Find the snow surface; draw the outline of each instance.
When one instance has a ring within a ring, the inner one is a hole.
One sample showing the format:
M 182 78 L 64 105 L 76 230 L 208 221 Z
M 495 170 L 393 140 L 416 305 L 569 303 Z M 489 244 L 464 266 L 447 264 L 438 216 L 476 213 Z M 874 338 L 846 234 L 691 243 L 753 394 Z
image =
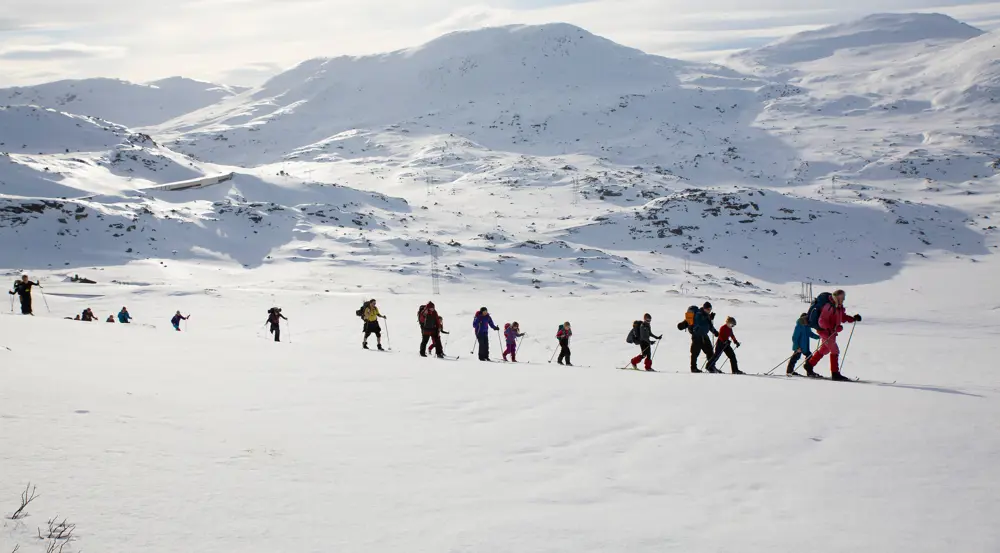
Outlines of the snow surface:
M 170 79 L 139 104 L 128 99 L 136 86 L 118 82 L 95 97 L 122 107 L 121 118 L 47 100 L 64 92 L 0 108 L 0 269 L 10 281 L 24 270 L 43 280 L 45 299 L 35 290 L 35 318 L 0 316 L 0 441 L 0 510 L 9 515 L 28 480 L 43 493 L 24 521 L 5 521 L 0 550 L 45 551 L 35 529 L 57 514 L 78 523 L 78 537 L 65 550 L 262 550 L 790 551 L 1000 551 L 997 411 L 1000 298 L 996 291 L 1000 173 L 997 38 L 946 17 L 880 14 L 734 56 L 727 67 L 670 60 L 621 46 L 569 25 L 519 26 L 454 33 L 416 48 L 374 56 L 309 60 L 253 90 L 220 89 L 165 117 L 158 94 L 184 99 L 215 85 Z M 863 313 L 844 371 L 878 383 L 860 384 L 686 374 L 688 342 L 674 327 L 688 305 L 709 301 L 739 321 L 741 369 L 764 373 L 788 355 L 793 322 L 806 307 L 798 296 L 805 281 L 818 291 L 846 287 L 850 310 Z M 528 332 L 519 367 L 469 361 L 471 313 L 483 304 Z M 415 307 L 431 298 L 442 308 L 459 362 L 416 357 Z M 636 352 L 623 341 L 631 322 L 646 311 L 666 336 L 655 363 L 666 375 L 614 371 Z M 390 319 L 393 353 L 361 352 L 355 308 L 375 296 Z M 548 364 L 555 327 L 566 319 L 574 323 L 574 370 Z M 104 319 L 124 304 L 137 319 L 133 327 L 63 320 L 90 306 Z M 273 304 L 292 318 L 283 344 L 270 343 L 261 324 Z M 167 318 L 178 309 L 195 314 L 184 333 L 170 332 Z M 231 175 L 232 179 L 198 189 L 170 190 L 177 184 Z M 95 286 L 68 282 L 75 273 L 99 281 Z

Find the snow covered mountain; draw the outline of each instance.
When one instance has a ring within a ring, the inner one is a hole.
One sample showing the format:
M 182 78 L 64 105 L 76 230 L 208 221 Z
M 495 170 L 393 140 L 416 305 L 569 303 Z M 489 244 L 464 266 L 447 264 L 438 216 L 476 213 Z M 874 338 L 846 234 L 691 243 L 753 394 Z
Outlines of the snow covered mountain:
M 27 87 L 16 87 L 0 89 L 0 105 L 35 105 L 81 115 L 97 117 L 130 127 L 139 127 L 157 124 L 214 103 L 241 92 L 243 88 L 220 85 L 179 77 L 174 77 L 143 84 L 139 84 L 121 80 L 100 78 L 79 80 L 65 80 Z

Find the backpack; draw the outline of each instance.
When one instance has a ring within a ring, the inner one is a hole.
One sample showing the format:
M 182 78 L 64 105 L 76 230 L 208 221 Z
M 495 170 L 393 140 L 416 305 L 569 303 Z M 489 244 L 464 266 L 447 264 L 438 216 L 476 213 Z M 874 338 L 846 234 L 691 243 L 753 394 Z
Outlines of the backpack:
M 424 320 L 424 314 L 426 309 L 426 305 L 421 305 L 418 309 L 418 323 L 423 324 Z
M 363 318 L 365 310 L 367 310 L 370 304 L 370 299 L 369 301 L 365 301 L 361 307 L 356 311 L 356 315 L 359 317 Z
M 690 306 L 687 310 L 685 314 L 684 320 L 677 325 L 678 330 L 682 331 L 690 328 L 694 326 L 696 315 L 699 310 L 698 306 Z
M 823 307 L 830 302 L 832 295 L 830 292 L 823 292 L 814 300 L 809 309 L 807 314 L 809 327 L 815 330 L 822 330 L 819 325 L 819 320 Z
M 630 344 L 635 344 L 639 342 L 640 333 L 641 321 L 634 321 L 632 328 L 629 333 L 625 341 Z

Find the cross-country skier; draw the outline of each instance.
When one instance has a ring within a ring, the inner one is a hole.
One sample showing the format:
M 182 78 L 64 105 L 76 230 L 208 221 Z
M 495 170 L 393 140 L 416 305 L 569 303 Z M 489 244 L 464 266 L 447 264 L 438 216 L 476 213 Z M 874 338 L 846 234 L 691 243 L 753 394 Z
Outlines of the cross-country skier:
M 418 310 L 418 321 L 420 325 L 422 337 L 420 348 L 420 357 L 427 357 L 426 350 L 429 341 L 431 344 L 431 352 L 436 352 L 436 356 L 440 358 L 444 357 L 443 347 L 441 340 L 441 334 L 445 333 L 443 325 L 443 319 L 438 313 L 433 302 L 429 302 Z
M 492 319 L 486 307 L 482 307 L 477 313 L 474 318 L 473 325 L 478 342 L 479 356 L 479 361 L 490 361 L 489 356 L 489 333 L 490 329 L 499 331 L 499 328 Z
M 521 333 L 518 321 L 505 324 L 504 330 L 504 334 L 506 342 L 506 348 L 503 354 L 503 360 L 506 361 L 509 354 L 512 362 L 517 362 L 516 358 L 517 348 L 517 339 L 526 335 L 525 333 Z
M 694 322 L 688 329 L 692 336 L 691 355 L 691 372 L 696 373 L 702 372 L 698 367 L 698 359 L 701 353 L 704 353 L 708 361 L 706 370 L 711 373 L 720 373 L 712 361 L 714 354 L 711 340 L 708 336 L 709 332 L 718 337 L 719 333 L 715 328 L 713 322 L 712 304 L 708 301 L 694 315 Z
M 91 308 L 86 308 L 82 313 L 81 317 L 81 321 L 88 322 L 94 322 L 98 320 L 97 316 L 93 312 Z
M 377 350 L 384 351 L 381 342 L 381 328 L 378 319 L 386 319 L 386 317 L 381 315 L 374 299 L 370 299 L 363 311 L 362 316 L 364 323 L 363 349 L 369 349 L 367 342 L 370 335 L 375 334 L 377 341 Z
M 807 361 L 805 365 L 807 376 L 818 377 L 819 375 L 814 372 L 814 368 L 826 355 L 830 353 L 831 379 L 838 381 L 850 381 L 840 373 L 839 364 L 839 346 L 837 342 L 838 335 L 843 329 L 843 323 L 856 323 L 862 320 L 861 314 L 857 314 L 853 316 L 847 315 L 844 303 L 846 296 L 846 292 L 838 289 L 830 298 L 829 302 L 822 307 L 819 318 L 819 334 L 821 342 L 821 346 Z
M 186 317 L 182 315 L 180 311 L 177 311 L 170 321 L 175 331 L 181 331 L 180 327 L 180 323 L 182 320 L 186 320 L 190 318 L 190 315 L 186 316 Z
M 280 342 L 280 320 L 283 319 L 288 320 L 288 318 L 283 315 L 281 308 L 273 307 L 268 310 L 268 316 L 266 324 L 270 325 L 269 328 L 270 333 L 274 335 L 274 342 Z
M 21 312 L 24 315 L 33 315 L 31 290 L 32 286 L 37 286 L 41 288 L 41 284 L 30 280 L 27 274 L 21 276 L 21 280 L 15 280 L 13 286 L 13 291 L 8 292 L 11 295 L 17 294 L 20 300 Z
M 745 374 L 743 371 L 739 370 L 736 356 L 730 342 L 734 343 L 738 349 L 742 344 L 734 337 L 733 329 L 737 324 L 735 318 L 727 317 L 726 322 L 719 331 L 718 338 L 715 347 L 715 351 L 710 364 L 712 367 L 716 367 L 716 362 L 720 359 L 723 353 L 727 356 L 731 364 L 732 374 Z
M 653 365 L 651 346 L 653 344 L 652 337 L 662 341 L 662 335 L 658 336 L 654 335 L 651 329 L 651 315 L 647 313 L 637 328 L 634 329 L 634 342 L 640 346 L 640 355 L 631 360 L 632 369 L 638 369 L 638 363 L 645 358 L 644 367 L 646 371 L 653 371 L 652 365 Z
M 571 354 L 569 344 L 573 333 L 570 322 L 568 321 L 559 326 L 556 336 L 560 346 L 560 350 L 557 363 L 561 365 L 573 366 L 570 360 Z
M 121 310 L 117 316 L 120 323 L 126 324 L 130 323 L 132 317 L 124 305 Z
M 819 335 L 815 334 L 809 326 L 807 313 L 803 313 L 798 320 L 792 337 L 794 354 L 790 359 L 786 369 L 786 374 L 790 376 L 799 375 L 795 370 L 800 359 L 804 356 L 808 359 L 812 355 L 810 339 L 819 339 Z
M 106 320 L 107 323 L 115 323 L 115 316 L 113 315 L 109 315 L 109 316 Z

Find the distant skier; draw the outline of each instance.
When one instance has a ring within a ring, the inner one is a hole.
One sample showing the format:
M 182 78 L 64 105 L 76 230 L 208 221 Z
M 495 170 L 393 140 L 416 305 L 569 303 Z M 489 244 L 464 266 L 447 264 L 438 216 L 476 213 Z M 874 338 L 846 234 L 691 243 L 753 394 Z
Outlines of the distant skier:
M 651 315 L 646 313 L 642 321 L 636 321 L 633 325 L 632 333 L 630 334 L 631 342 L 637 344 L 640 348 L 640 355 L 631 360 L 632 369 L 638 369 L 638 363 L 644 359 L 644 370 L 652 372 L 653 362 L 651 348 L 653 343 L 652 338 L 656 338 L 656 340 L 662 340 L 663 337 L 654 335 L 651 329 Z
M 838 381 L 847 381 L 851 380 L 840 373 L 839 362 L 839 356 L 840 352 L 837 340 L 839 334 L 843 329 L 843 324 L 861 322 L 862 318 L 859 313 L 853 316 L 847 315 L 844 303 L 846 296 L 846 291 L 838 290 L 831 295 L 826 295 L 829 299 L 824 305 L 812 307 L 820 309 L 818 320 L 818 331 L 822 345 L 806 362 L 805 367 L 807 376 L 814 377 L 820 377 L 814 372 L 814 368 L 826 354 L 830 354 L 831 379 Z
M 109 316 L 106 320 L 107 323 L 115 323 L 115 316 L 113 315 L 109 315 Z
M 786 374 L 790 376 L 801 375 L 794 370 L 800 360 L 804 355 L 807 359 L 812 356 L 810 339 L 820 339 L 819 335 L 815 334 L 809 326 L 807 313 L 802 313 L 796 324 L 792 339 L 793 343 L 793 355 L 790 359 L 786 369 Z
M 120 323 L 126 324 L 130 323 L 132 318 L 130 314 L 124 305 L 121 310 L 117 316 Z
M 493 321 L 486 307 L 482 307 L 477 313 L 474 318 L 473 325 L 478 342 L 479 358 L 480 361 L 490 361 L 489 356 L 489 333 L 490 329 L 499 331 L 499 327 Z
M 274 335 L 274 342 L 280 342 L 280 320 L 283 319 L 288 320 L 288 318 L 283 315 L 281 308 L 273 307 L 268 310 L 268 317 L 265 323 L 271 326 L 269 328 L 270 333 Z
M 509 354 L 511 362 L 517 362 L 516 358 L 517 348 L 517 339 L 526 335 L 525 333 L 521 333 L 518 321 L 505 324 L 504 333 L 506 344 L 506 348 L 502 355 L 505 362 Z
M 190 315 L 186 316 L 186 317 L 182 315 L 180 311 L 177 311 L 170 321 L 175 331 L 181 331 L 180 326 L 181 321 L 189 319 Z
M 41 287 L 40 283 L 29 280 L 28 275 L 21 275 L 21 280 L 15 280 L 13 286 L 13 291 L 8 292 L 11 295 L 17 294 L 19 296 L 21 311 L 22 315 L 33 315 L 32 304 L 31 287 L 36 286 Z
M 736 320 L 732 317 L 727 317 L 726 322 L 719 331 L 718 338 L 715 347 L 715 351 L 710 364 L 713 368 L 721 357 L 724 352 L 731 364 L 732 374 L 740 375 L 745 373 L 738 368 L 738 362 L 730 342 L 734 343 L 738 349 L 742 345 L 736 338 L 732 330 L 736 325 Z
M 363 349 L 369 349 L 367 342 L 370 335 L 375 334 L 377 341 L 377 350 L 384 351 L 381 342 L 381 329 L 378 318 L 386 319 L 386 317 L 381 315 L 374 299 L 370 299 L 365 305 L 362 312 L 362 318 L 364 321 L 363 333 L 364 331 L 363 342 Z
M 431 353 L 436 351 L 436 355 L 439 359 L 444 357 L 443 347 L 441 341 L 441 334 L 445 333 L 443 325 L 443 319 L 438 313 L 433 302 L 429 302 L 418 309 L 418 322 L 420 326 L 422 337 L 420 348 L 420 357 L 427 357 L 426 351 L 429 340 L 431 343 Z
M 569 345 L 573 332 L 569 321 L 567 321 L 558 327 L 556 335 L 560 349 L 557 362 L 561 365 L 573 366 L 570 360 L 571 354 Z
M 91 308 L 86 308 L 82 313 L 81 317 L 81 321 L 88 322 L 94 322 L 99 320 L 93 312 Z
M 706 302 L 700 309 L 693 305 L 687 311 L 685 320 L 677 326 L 679 330 L 689 330 L 692 337 L 690 367 L 692 373 L 702 373 L 697 364 L 700 353 L 704 353 L 707 359 L 707 371 L 711 373 L 719 373 L 712 361 L 714 354 L 711 340 L 708 335 L 710 331 L 715 336 L 719 335 L 713 324 L 714 315 L 712 311 L 712 306 L 711 302 Z

